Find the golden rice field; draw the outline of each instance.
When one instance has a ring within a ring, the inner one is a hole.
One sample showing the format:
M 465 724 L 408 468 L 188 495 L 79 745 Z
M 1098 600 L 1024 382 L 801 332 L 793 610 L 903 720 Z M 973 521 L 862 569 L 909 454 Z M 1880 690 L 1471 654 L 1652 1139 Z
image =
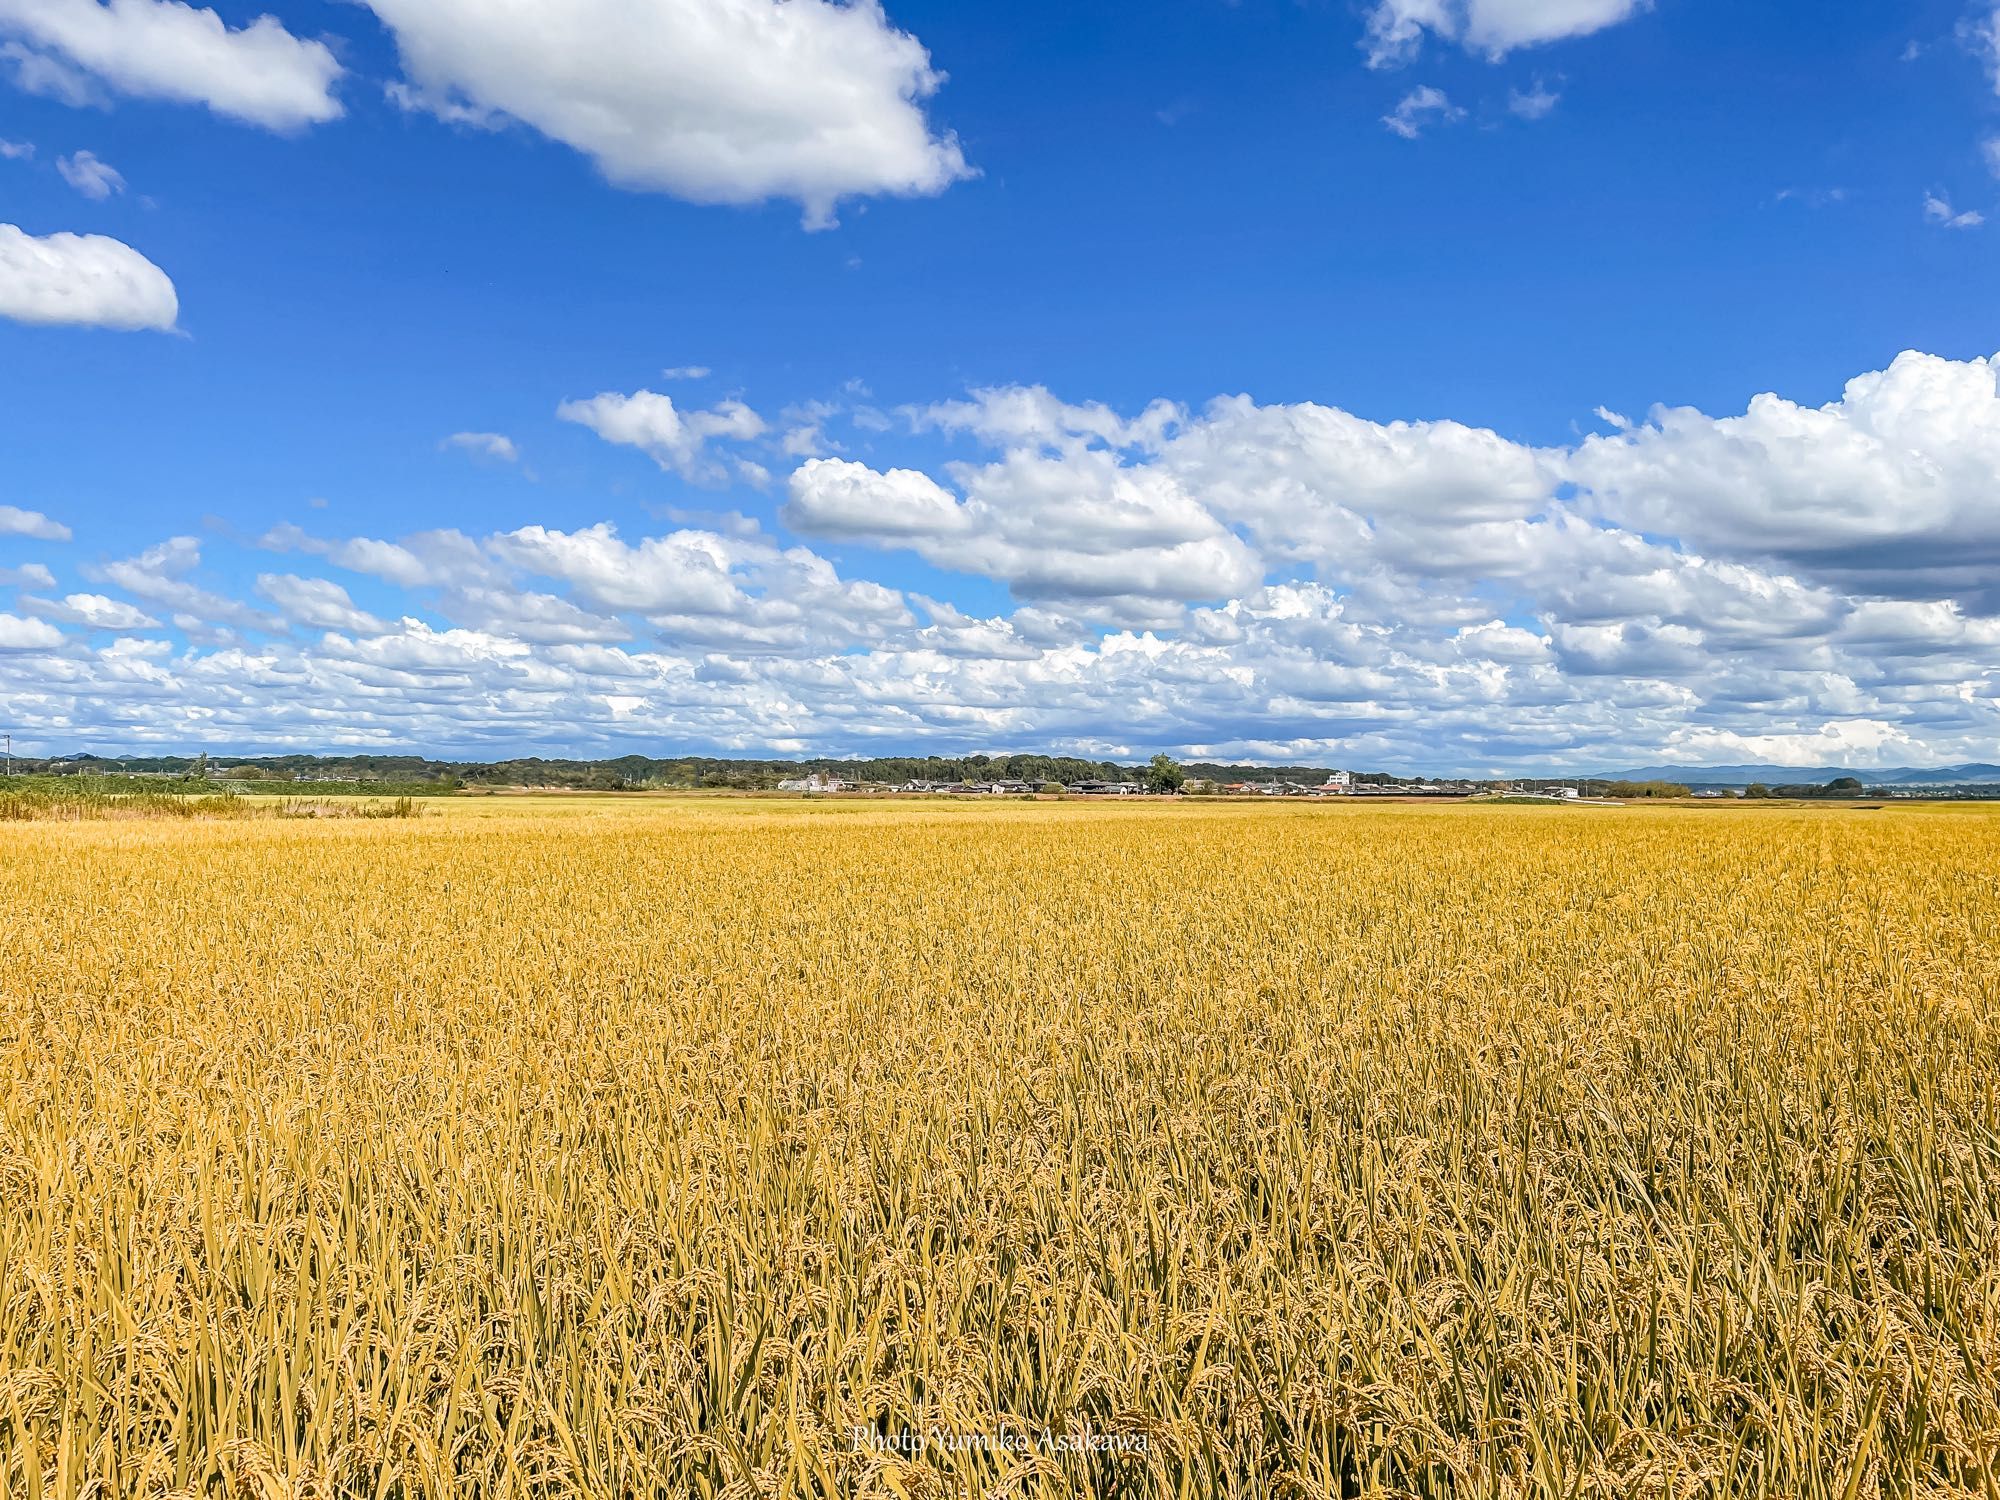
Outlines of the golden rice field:
M 2000 1496 L 2000 812 L 1979 809 L 948 805 L 480 798 L 409 821 L 89 821 L 0 828 L 0 1479 L 7 1497 L 823 1496 Z

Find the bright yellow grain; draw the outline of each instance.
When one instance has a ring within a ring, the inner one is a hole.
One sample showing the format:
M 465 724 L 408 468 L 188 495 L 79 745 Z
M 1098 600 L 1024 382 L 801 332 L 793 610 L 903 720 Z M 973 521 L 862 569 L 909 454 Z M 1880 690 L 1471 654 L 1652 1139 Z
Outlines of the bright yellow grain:
M 8 1496 L 1042 1495 L 1999 1496 L 2000 1386 L 2000 816 L 1982 809 L 1590 809 L 801 804 L 465 799 L 417 821 L 94 822 L 0 827 L 0 1477 Z M 1143 1454 L 854 1449 L 853 1432 L 988 1436 L 1012 1425 L 1036 1435 L 1124 1434 Z

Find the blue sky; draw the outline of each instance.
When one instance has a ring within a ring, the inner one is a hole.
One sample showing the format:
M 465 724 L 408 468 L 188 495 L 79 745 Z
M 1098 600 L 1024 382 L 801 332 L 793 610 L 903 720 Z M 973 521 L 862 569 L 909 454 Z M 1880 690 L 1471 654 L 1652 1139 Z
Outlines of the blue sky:
M 1443 771 L 1680 760 L 1911 763 L 2000 758 L 2000 404 L 1993 365 L 2000 110 L 1990 4 L 1732 7 L 1692 0 L 1187 0 L 1183 3 L 835 6 L 820 0 L 416 0 L 195 7 L 158 0 L 0 0 L 0 653 L 0 712 L 23 745 L 54 750 L 402 747 L 457 753 L 854 753 L 1021 748 L 1208 754 Z

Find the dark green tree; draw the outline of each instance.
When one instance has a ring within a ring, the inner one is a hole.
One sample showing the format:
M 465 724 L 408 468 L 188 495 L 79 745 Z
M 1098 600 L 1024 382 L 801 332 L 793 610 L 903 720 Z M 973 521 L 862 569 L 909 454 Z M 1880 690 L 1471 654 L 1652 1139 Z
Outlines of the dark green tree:
M 1164 753 L 1153 756 L 1146 775 L 1146 787 L 1149 792 L 1170 794 L 1177 793 L 1182 789 L 1186 779 L 1186 773 L 1180 764 Z

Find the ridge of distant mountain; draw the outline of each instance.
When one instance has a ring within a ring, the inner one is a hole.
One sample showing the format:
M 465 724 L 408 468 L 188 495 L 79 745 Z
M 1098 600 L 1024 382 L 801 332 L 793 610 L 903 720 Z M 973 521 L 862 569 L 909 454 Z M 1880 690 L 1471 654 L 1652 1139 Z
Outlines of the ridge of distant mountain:
M 1756 782 L 1777 785 L 1822 784 L 1849 775 L 1870 786 L 1946 786 L 2000 783 L 2000 764 L 1967 763 L 1943 767 L 1850 768 L 1846 767 L 1806 767 L 1759 764 L 1708 766 L 1658 766 L 1607 773 L 1605 779 L 1670 781 L 1693 786 L 1741 786 Z

